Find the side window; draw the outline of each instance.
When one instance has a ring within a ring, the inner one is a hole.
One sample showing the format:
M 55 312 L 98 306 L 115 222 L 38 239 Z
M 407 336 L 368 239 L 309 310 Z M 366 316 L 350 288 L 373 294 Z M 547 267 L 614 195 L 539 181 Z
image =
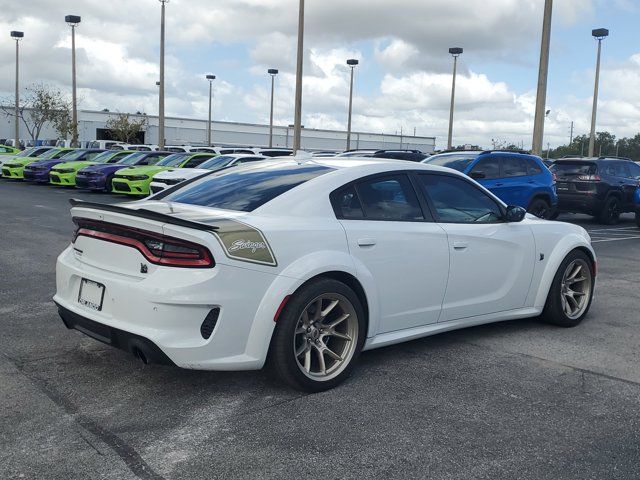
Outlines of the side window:
M 416 194 L 407 175 L 390 175 L 366 180 L 358 184 L 356 188 L 366 220 L 393 221 L 412 221 L 425 220 Z
M 541 174 L 543 171 L 541 168 L 535 161 L 529 159 L 525 162 L 527 162 L 528 168 L 528 175 L 532 176 Z
M 470 172 L 471 177 L 477 179 L 493 179 L 501 177 L 500 170 L 500 159 L 496 157 L 487 157 L 489 158 L 484 158 L 477 162 Z
M 628 165 L 630 172 L 630 178 L 633 178 L 640 179 L 640 166 L 636 163 L 629 163 Z
M 524 176 L 528 175 L 527 170 L 527 163 L 524 158 L 512 157 L 505 157 L 503 160 L 503 169 L 504 177 L 511 177 Z
M 438 221 L 445 223 L 494 223 L 502 221 L 502 211 L 496 202 L 482 191 L 466 180 L 446 175 L 420 175 L 420 180 L 426 195 L 430 200 L 437 213 Z
M 338 192 L 333 198 L 333 204 L 335 213 L 338 218 L 349 220 L 359 220 L 364 219 L 364 215 L 360 201 L 355 190 L 354 186 L 351 186 Z
M 629 170 L 627 166 L 626 162 L 616 162 L 615 161 L 616 165 L 615 172 L 616 170 L 616 176 L 624 178 L 629 178 L 630 176 Z

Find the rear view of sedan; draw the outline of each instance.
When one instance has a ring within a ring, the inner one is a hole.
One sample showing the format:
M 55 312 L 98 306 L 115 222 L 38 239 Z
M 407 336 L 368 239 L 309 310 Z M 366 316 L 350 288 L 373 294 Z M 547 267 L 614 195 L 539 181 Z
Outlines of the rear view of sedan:
M 192 369 L 231 370 L 261 369 L 267 362 L 288 385 L 307 391 L 322 391 L 336 386 L 348 377 L 362 351 L 465 327 L 504 320 L 542 316 L 548 322 L 565 327 L 577 326 L 588 313 L 595 285 L 596 260 L 587 232 L 580 226 L 536 219 L 517 206 L 508 206 L 467 176 L 449 169 L 407 162 L 353 158 L 265 161 L 213 173 L 143 201 L 114 206 L 72 200 L 72 217 L 77 227 L 71 245 L 58 257 L 56 303 L 65 326 L 132 353 L 145 362 L 159 362 Z

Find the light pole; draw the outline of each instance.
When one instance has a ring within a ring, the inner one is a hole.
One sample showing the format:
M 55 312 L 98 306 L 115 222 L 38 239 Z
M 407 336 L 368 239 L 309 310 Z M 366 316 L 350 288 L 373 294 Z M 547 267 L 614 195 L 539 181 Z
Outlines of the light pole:
M 597 57 L 594 92 L 592 112 L 590 137 L 588 154 L 589 158 L 594 156 L 595 144 L 597 105 L 598 100 L 599 82 L 600 69 L 601 51 L 602 40 L 609 35 L 609 30 L 604 28 L 601 28 L 592 30 L 592 35 L 598 42 Z
M 278 69 L 268 69 L 268 73 L 271 77 L 271 92 L 270 113 L 270 117 L 269 140 L 269 148 L 273 148 L 273 128 L 274 106 L 274 98 L 275 80 L 275 76 L 279 73 Z
M 302 122 L 301 118 L 302 114 L 302 87 L 303 65 L 303 51 L 304 29 L 304 0 L 299 0 L 299 7 L 298 37 L 297 48 L 297 57 L 296 80 L 295 103 L 294 128 L 293 149 L 294 156 L 300 148 L 301 144 L 301 136 Z
M 550 44 L 553 4 L 553 0 L 545 0 L 541 46 L 537 92 L 532 145 L 532 154 L 542 156 L 544 130 L 547 87 L 550 50 Z
M 161 20 L 160 43 L 160 69 L 159 102 L 158 138 L 158 145 L 160 150 L 164 149 L 165 137 L 164 131 L 165 129 L 165 111 L 164 98 L 165 88 L 164 68 L 165 46 L 165 5 L 170 0 L 159 0 L 161 3 Z
M 15 39 L 16 43 L 16 56 L 15 79 L 15 141 L 14 148 L 20 148 L 19 137 L 19 69 L 19 41 L 24 37 L 24 33 L 20 31 L 11 31 L 10 33 L 11 37 Z
M 216 78 L 216 76 L 210 74 L 205 76 L 209 83 L 209 106 L 208 113 L 207 136 L 207 143 L 209 147 L 212 146 L 212 98 L 213 94 L 212 87 L 213 82 Z
M 455 92 L 456 82 L 457 66 L 457 62 L 458 58 L 463 52 L 463 48 L 458 47 L 449 48 L 449 53 L 453 56 L 454 60 L 453 72 L 452 87 L 451 96 L 450 115 L 449 119 L 448 142 L 448 149 L 451 150 L 452 148 L 453 119 L 454 114 Z
M 65 18 L 65 22 L 69 24 L 71 28 L 72 50 L 72 132 L 71 147 L 78 147 L 78 131 L 77 127 L 78 123 L 77 114 L 77 105 L 76 82 L 76 64 L 75 41 L 75 29 L 81 21 L 81 17 L 76 15 L 67 15 Z
M 347 140 L 347 152 L 351 147 L 351 135 L 352 113 L 353 85 L 354 79 L 354 72 L 355 68 L 360 62 L 356 59 L 347 59 L 347 65 L 351 68 L 350 85 L 349 101 L 348 110 L 348 117 Z

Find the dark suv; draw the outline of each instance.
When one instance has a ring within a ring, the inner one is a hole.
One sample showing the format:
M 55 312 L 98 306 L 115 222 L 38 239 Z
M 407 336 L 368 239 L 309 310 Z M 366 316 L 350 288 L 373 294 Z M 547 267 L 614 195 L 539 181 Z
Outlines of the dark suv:
M 597 217 L 601 223 L 609 225 L 617 223 L 621 213 L 630 212 L 636 212 L 636 220 L 640 227 L 640 165 L 628 159 L 610 158 L 568 158 L 557 160 L 550 169 L 557 175 L 558 212 L 586 213 Z

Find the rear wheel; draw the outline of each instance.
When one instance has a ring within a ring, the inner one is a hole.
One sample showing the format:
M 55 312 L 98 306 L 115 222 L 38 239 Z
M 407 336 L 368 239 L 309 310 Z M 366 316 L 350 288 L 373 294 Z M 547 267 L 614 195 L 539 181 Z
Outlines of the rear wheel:
M 598 217 L 599 221 L 606 225 L 613 225 L 618 223 L 620 217 L 621 211 L 620 200 L 614 196 L 610 196 L 606 201 L 603 208 Z
M 562 262 L 553 280 L 542 315 L 543 320 L 549 323 L 563 327 L 573 327 L 579 324 L 589 311 L 593 295 L 594 280 L 593 271 L 593 262 L 583 251 L 573 250 Z
M 550 204 L 544 199 L 540 198 L 535 198 L 528 207 L 527 211 L 532 214 L 538 217 L 543 219 L 547 219 L 551 218 L 552 212 Z
M 366 335 L 363 309 L 357 296 L 347 285 L 332 279 L 319 279 L 304 286 L 291 297 L 277 321 L 270 349 L 270 363 L 280 379 L 297 389 L 312 392 L 328 390 L 343 382 L 350 374 L 354 364 L 363 346 Z

